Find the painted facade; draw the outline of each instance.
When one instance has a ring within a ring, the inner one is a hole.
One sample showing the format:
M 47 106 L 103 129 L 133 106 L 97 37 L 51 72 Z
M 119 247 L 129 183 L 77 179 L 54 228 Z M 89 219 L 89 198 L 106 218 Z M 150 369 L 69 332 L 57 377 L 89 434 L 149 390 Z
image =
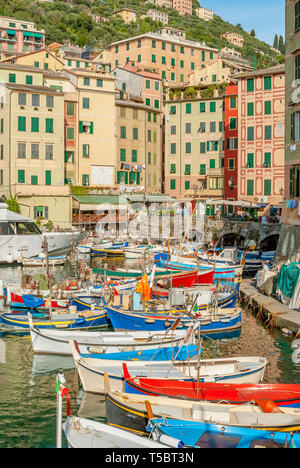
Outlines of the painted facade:
M 285 68 L 283 65 L 246 74 L 240 75 L 238 85 L 238 114 L 239 164 L 238 199 L 266 205 L 265 214 L 272 215 L 272 208 L 281 205 L 283 200 L 285 182 L 284 177 L 284 149 L 285 143 L 284 139 L 285 117 Z
M 45 30 L 40 31 L 36 29 L 34 23 L 30 22 L 2 16 L 0 16 L 0 52 L 4 55 L 11 55 L 37 51 L 45 47 Z
M 238 199 L 238 138 L 238 85 L 230 85 L 225 88 L 225 119 L 224 132 L 225 136 L 224 155 L 224 199 L 233 201 Z M 228 208 L 229 213 L 235 211 L 231 208 Z

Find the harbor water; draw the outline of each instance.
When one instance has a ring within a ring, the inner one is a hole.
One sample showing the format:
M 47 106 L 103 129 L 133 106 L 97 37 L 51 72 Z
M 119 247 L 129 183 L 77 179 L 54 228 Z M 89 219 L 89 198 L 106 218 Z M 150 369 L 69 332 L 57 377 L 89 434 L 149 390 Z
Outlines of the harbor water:
M 70 391 L 72 414 L 105 422 L 104 398 L 100 396 L 84 394 L 75 371 L 72 357 L 45 356 L 33 355 L 29 334 L 26 333 L 0 330 L 0 448 L 54 448 L 56 443 L 56 394 L 55 390 L 57 374 L 62 368 L 66 381 L 66 386 Z M 208 339 L 203 340 L 203 357 L 260 356 L 267 357 L 269 362 L 265 373 L 264 382 L 275 383 L 295 383 L 300 384 L 300 364 L 296 365 L 292 362 L 291 357 L 293 351 L 291 347 L 292 338 L 283 334 L 280 330 L 265 328 L 259 319 L 255 317 L 251 311 L 242 310 L 242 327 L 239 336 L 229 339 L 214 340 Z M 0 268 L 0 279 L 15 282 L 21 279 L 22 271 L 20 267 Z M 63 268 L 59 267 L 50 270 L 57 278 L 62 277 L 72 269 L 73 265 L 67 265 Z M 66 406 L 64 401 L 63 413 L 65 418 L 66 412 Z M 65 438 L 62 443 L 66 446 Z

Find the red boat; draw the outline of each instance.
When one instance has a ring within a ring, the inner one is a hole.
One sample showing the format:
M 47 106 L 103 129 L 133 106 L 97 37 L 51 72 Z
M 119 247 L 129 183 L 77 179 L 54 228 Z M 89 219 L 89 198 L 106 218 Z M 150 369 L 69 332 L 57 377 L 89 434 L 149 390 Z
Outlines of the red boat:
M 123 363 L 123 367 L 125 383 L 125 392 L 130 393 L 190 400 L 211 402 L 213 403 L 244 404 L 249 402 L 253 402 L 263 407 L 265 412 L 270 412 L 279 411 L 278 407 L 300 407 L 300 384 L 233 384 L 202 382 L 156 379 L 140 377 L 132 378 L 129 373 L 126 364 Z
M 19 306 L 25 306 L 24 301 L 22 295 L 17 294 L 13 292 L 11 292 L 11 302 L 16 308 L 18 303 Z M 62 308 L 63 309 L 68 308 L 69 302 L 68 300 L 60 300 L 62 301 L 51 300 L 51 307 L 54 309 L 58 309 Z M 44 302 L 41 306 L 42 307 L 49 307 L 49 303 L 48 305 L 45 299 Z
M 152 294 L 158 297 L 164 298 L 168 298 L 170 285 L 175 288 L 192 288 L 195 284 L 196 280 L 199 285 L 212 285 L 214 280 L 214 269 L 208 271 L 206 270 L 200 273 L 196 270 L 188 272 L 184 270 L 179 276 L 177 270 L 174 274 L 173 278 L 171 274 L 169 278 L 162 280 L 158 280 L 157 285 L 153 286 L 152 290 Z

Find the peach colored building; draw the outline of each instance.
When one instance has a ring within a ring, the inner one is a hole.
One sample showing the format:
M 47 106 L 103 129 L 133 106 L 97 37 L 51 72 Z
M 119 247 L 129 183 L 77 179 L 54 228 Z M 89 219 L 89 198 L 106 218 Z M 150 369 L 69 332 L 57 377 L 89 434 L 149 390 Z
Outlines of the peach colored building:
M 138 66 L 133 62 L 129 62 L 123 67 L 117 67 L 112 71 L 112 75 L 115 80 L 115 87 L 120 92 L 121 96 L 133 101 L 143 104 L 148 107 L 152 107 L 161 110 L 162 98 L 162 80 L 159 74 L 150 70 L 146 67 Z
M 192 10 L 193 4 L 192 0 L 173 0 L 173 8 L 177 10 L 179 14 L 179 15 L 183 16 L 187 15 L 192 16 Z
M 278 207 L 283 201 L 285 182 L 285 170 L 284 165 L 285 143 L 284 135 L 285 131 L 285 68 L 283 64 L 274 67 L 250 73 L 239 75 L 238 84 L 238 94 L 239 112 L 238 127 L 239 149 L 238 158 L 239 162 L 238 185 L 238 199 L 261 204 L 266 207 L 265 211 L 266 215 L 272 214 L 272 207 Z
M 142 35 L 119 41 L 110 45 L 112 67 L 122 67 L 127 63 L 131 61 L 141 66 L 147 67 L 159 73 L 166 85 L 174 86 L 188 82 L 190 72 L 200 65 L 204 67 L 215 60 L 218 55 L 218 50 L 201 43 L 184 39 L 180 37 L 166 34 L 147 33 Z
M 152 19 L 154 21 L 158 21 L 166 25 L 168 25 L 168 14 L 164 12 L 152 9 L 149 9 L 146 15 L 146 17 L 148 17 Z
M 242 35 L 239 34 L 234 32 L 228 32 L 226 33 L 221 35 L 220 37 L 237 46 L 242 48 L 244 44 L 245 41 Z

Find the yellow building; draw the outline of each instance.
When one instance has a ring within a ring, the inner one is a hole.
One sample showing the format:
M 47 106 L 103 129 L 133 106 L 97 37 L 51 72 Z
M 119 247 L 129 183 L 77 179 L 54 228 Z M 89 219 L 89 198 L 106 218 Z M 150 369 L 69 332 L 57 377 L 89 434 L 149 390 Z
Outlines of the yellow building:
M 116 100 L 117 120 L 117 168 L 116 181 L 120 188 L 126 189 L 127 192 L 141 191 L 147 193 L 160 193 L 162 180 L 162 114 L 159 109 L 129 100 Z
M 13 64 L 6 64 L 0 63 L 0 80 L 2 81 L 0 115 L 0 130 L 1 134 L 0 153 L 0 173 L 1 193 L 8 197 L 12 195 L 17 197 L 24 215 L 51 221 L 62 228 L 70 227 L 71 215 L 69 187 L 64 185 L 64 94 L 55 89 L 43 85 L 43 72 L 36 68 Z
M 228 59 L 222 58 L 218 58 L 214 63 L 208 64 L 205 68 L 197 67 L 190 75 L 190 85 L 195 86 L 203 84 L 206 85 L 210 85 L 216 83 L 220 83 L 229 82 L 231 77 L 236 74 L 243 72 L 249 72 L 254 69 L 249 65 L 243 64 L 239 62 Z
M 20 55 L 11 57 L 6 59 L 1 62 L 5 63 L 9 63 L 13 64 L 26 66 L 33 67 L 46 70 L 59 71 L 63 70 L 64 66 L 64 62 L 55 54 L 51 52 L 46 49 L 42 49 L 34 52 Z
M 120 15 L 126 24 L 128 24 L 131 22 L 136 22 L 137 15 L 135 11 L 130 9 L 124 8 L 114 12 L 113 16 L 115 16 Z

